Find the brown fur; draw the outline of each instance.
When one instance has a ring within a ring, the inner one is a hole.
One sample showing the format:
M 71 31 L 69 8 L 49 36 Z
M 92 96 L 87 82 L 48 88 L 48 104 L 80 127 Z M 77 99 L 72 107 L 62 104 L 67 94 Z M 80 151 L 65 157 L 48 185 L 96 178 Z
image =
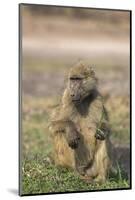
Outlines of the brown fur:
M 54 111 L 52 115 L 50 129 L 53 134 L 54 158 L 56 165 L 58 165 L 70 167 L 78 171 L 80 175 L 83 175 L 83 178 L 86 179 L 99 182 L 102 182 L 106 180 L 109 169 L 111 165 L 109 154 L 110 147 L 111 145 L 109 139 L 109 129 L 108 118 L 107 113 L 104 107 L 102 98 L 97 89 L 97 80 L 94 72 L 92 68 L 79 63 L 78 65 L 72 68 L 69 73 L 67 88 L 65 90 L 63 95 L 61 104 Z M 69 144 L 77 144 L 73 146 Z

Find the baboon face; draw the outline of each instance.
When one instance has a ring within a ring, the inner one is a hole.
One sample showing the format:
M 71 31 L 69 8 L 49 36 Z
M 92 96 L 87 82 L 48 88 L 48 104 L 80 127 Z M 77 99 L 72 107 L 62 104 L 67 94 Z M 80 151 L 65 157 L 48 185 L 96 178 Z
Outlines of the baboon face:
M 86 67 L 83 65 L 78 65 L 70 70 L 69 76 L 68 87 L 69 92 L 72 102 L 76 104 L 80 103 L 81 101 L 89 95 L 91 94 L 92 90 L 96 88 L 97 80 L 95 77 L 95 74 L 92 68 L 90 67 Z
M 69 88 L 70 94 L 72 101 L 78 103 L 76 102 L 80 102 L 81 96 L 82 90 L 81 92 L 82 82 L 82 78 L 80 77 L 75 77 L 71 76 L 69 80 Z

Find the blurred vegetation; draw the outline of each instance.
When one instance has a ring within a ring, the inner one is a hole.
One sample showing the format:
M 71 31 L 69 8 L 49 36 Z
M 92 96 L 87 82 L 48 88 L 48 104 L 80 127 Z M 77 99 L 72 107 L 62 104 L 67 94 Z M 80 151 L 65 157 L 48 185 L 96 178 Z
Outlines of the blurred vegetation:
M 82 19 L 87 20 L 85 19 L 99 20 L 97 21 L 104 20 L 105 22 L 107 21 L 113 23 L 120 23 L 124 21 L 124 22 L 129 20 L 129 12 L 127 11 L 123 12 L 115 10 L 115 16 L 113 16 L 114 12 L 113 10 L 100 9 L 88 8 L 80 8 L 70 7 L 54 6 L 32 5 L 23 5 L 24 12 L 29 13 L 34 16 L 34 15 L 39 16 L 58 16 L 62 17 L 75 18 L 79 20 Z

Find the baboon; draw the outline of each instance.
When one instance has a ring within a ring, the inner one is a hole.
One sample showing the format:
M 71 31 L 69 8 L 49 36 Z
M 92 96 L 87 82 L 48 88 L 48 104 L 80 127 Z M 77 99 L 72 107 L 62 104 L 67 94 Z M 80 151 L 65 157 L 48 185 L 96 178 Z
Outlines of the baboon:
M 106 180 L 111 165 L 110 152 L 111 144 L 109 139 L 110 131 L 107 112 L 104 106 L 102 97 L 98 91 L 97 86 L 97 79 L 94 71 L 92 68 L 81 63 L 79 63 L 71 68 L 69 72 L 67 86 L 64 92 L 60 105 L 52 112 L 50 129 L 53 136 L 54 157 L 54 161 L 56 165 L 62 165 L 60 166 L 70 167 L 76 170 L 80 175 L 80 176 L 86 180 L 94 182 L 103 182 Z

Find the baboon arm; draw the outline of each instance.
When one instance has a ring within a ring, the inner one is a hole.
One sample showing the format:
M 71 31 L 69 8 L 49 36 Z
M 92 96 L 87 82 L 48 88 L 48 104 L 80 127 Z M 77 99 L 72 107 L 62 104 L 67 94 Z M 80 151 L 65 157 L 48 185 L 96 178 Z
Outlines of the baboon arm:
M 61 133 L 65 133 L 65 129 L 66 130 L 64 122 L 57 120 L 55 121 L 51 121 L 50 126 L 50 128 L 51 132 L 56 134 Z
M 108 136 L 109 132 L 109 126 L 108 122 L 106 118 L 106 114 L 104 110 L 104 107 L 102 103 L 101 99 L 97 99 L 91 106 L 89 113 L 89 120 L 93 122 L 94 126 L 93 125 L 93 130 L 95 133 L 95 137 L 100 140 L 103 140 Z
M 74 149 L 75 148 L 77 148 L 79 139 L 79 135 L 75 126 L 75 124 L 71 121 L 67 115 L 64 114 L 66 113 L 65 110 L 64 111 L 63 107 L 57 107 L 52 115 L 52 120 L 50 124 L 50 130 L 53 136 L 57 134 L 64 135 L 65 138 L 69 146 Z
M 49 123 L 49 128 L 51 132 L 51 133 L 56 134 L 57 133 L 61 133 L 65 131 L 65 123 L 63 122 L 64 120 L 61 114 L 61 109 L 59 105 L 53 112 L 51 116 L 50 125 Z

